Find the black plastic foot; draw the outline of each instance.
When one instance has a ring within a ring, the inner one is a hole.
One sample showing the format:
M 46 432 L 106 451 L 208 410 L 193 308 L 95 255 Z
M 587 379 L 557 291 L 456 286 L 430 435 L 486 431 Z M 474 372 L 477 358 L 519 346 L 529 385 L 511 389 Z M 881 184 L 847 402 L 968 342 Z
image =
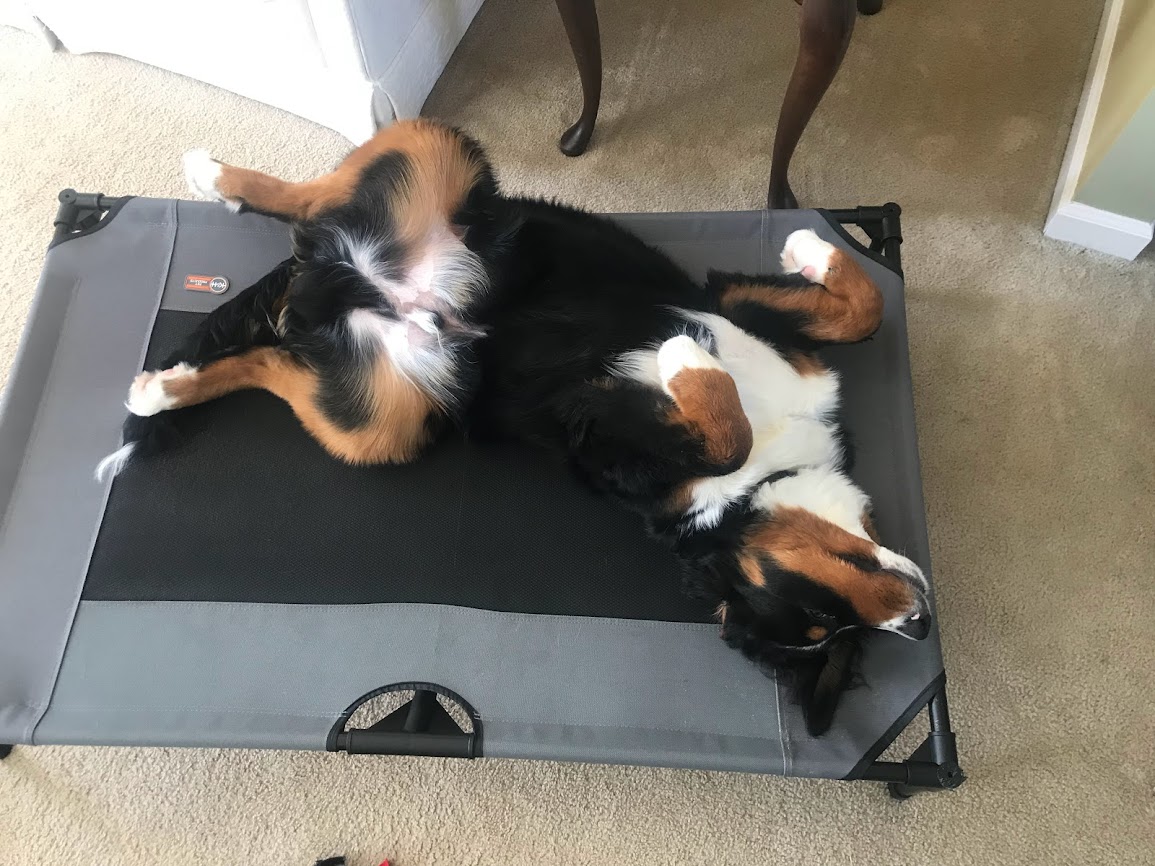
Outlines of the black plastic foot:
M 10 755 L 13 749 L 13 745 L 4 744 L 0 744 L 0 760 L 2 760 Z
M 887 785 L 889 796 L 893 799 L 902 801 L 910 798 L 917 792 L 903 783 L 892 782 Z

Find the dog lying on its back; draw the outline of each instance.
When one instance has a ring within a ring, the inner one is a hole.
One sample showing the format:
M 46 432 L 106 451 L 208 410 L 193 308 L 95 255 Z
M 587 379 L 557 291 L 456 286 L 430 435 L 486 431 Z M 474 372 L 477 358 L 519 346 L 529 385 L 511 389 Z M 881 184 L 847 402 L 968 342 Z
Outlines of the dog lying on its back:
M 263 388 L 286 400 L 309 433 L 337 459 L 364 464 L 412 461 L 446 424 L 560 450 L 588 483 L 643 514 L 653 532 L 668 542 L 687 566 L 686 588 L 716 609 L 724 639 L 754 660 L 790 675 L 812 734 L 825 732 L 851 672 L 861 626 L 921 639 L 929 633 L 928 583 L 915 563 L 881 545 L 870 523 L 868 497 L 845 475 L 846 454 L 837 420 L 838 378 L 815 354 L 822 344 L 860 341 L 877 330 L 882 313 L 881 293 L 854 259 L 805 230 L 789 236 L 782 254 L 783 276 L 712 275 L 700 286 L 663 255 L 607 220 L 555 204 L 502 196 L 481 147 L 459 131 L 425 120 L 393 125 L 356 150 L 333 173 L 299 185 L 217 162 L 201 151 L 186 155 L 186 170 L 194 190 L 235 210 L 247 208 L 292 222 L 293 258 L 212 314 L 162 370 L 141 373 L 130 387 L 124 447 L 101 465 L 107 472 L 168 445 L 181 409 L 244 388 Z

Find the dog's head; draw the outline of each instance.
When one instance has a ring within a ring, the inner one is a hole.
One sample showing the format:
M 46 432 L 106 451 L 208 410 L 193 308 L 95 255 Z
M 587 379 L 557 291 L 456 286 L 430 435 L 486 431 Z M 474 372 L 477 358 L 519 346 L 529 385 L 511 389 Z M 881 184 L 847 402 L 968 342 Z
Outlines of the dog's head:
M 717 609 L 724 640 L 752 660 L 783 676 L 802 709 L 809 733 L 818 737 L 829 728 L 842 691 L 853 681 L 860 639 L 868 628 L 892 632 L 915 641 L 928 637 L 931 623 L 927 580 L 915 562 L 878 544 L 869 516 L 863 510 L 855 525 L 848 525 L 845 513 L 836 520 L 798 505 L 779 506 L 768 512 L 756 513 L 725 552 L 709 559 L 710 582 L 717 592 L 708 594 L 721 599 Z
M 821 651 L 835 635 L 854 629 L 869 628 L 893 632 L 914 641 L 924 639 L 930 632 L 929 586 L 920 568 L 908 558 L 886 548 L 873 539 L 869 518 L 864 512 L 857 527 L 848 528 L 801 506 L 782 506 L 758 516 L 748 525 L 727 564 L 729 591 L 718 611 L 725 635 L 753 657 L 796 656 Z

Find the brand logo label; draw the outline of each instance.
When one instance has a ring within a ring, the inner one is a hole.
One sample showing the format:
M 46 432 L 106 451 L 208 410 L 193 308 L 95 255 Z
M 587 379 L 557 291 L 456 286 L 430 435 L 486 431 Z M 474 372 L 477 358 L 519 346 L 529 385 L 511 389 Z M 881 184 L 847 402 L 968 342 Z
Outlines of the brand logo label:
M 189 291 L 208 292 L 219 295 L 227 292 L 230 286 L 229 280 L 223 276 L 193 275 L 187 275 L 185 279 L 184 288 Z

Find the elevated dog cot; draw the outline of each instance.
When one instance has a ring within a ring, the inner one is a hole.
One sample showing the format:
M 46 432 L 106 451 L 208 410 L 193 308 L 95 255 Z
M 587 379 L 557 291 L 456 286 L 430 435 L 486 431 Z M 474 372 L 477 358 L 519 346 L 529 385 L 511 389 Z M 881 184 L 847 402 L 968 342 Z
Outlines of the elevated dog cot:
M 182 445 L 103 484 L 92 479 L 97 462 L 118 446 L 124 394 L 135 372 L 157 364 L 205 315 L 288 256 L 287 226 L 254 214 L 233 215 L 217 204 L 63 192 L 56 230 L 6 395 L 0 437 L 0 743 L 329 749 L 349 752 L 575 760 L 885 781 L 895 796 L 960 784 L 937 629 L 922 643 L 879 632 L 868 638 L 863 685 L 846 693 L 828 735 L 812 739 L 784 690 L 720 640 L 709 611 L 679 593 L 679 568 L 668 551 L 646 537 L 637 518 L 588 492 L 547 456 L 516 448 L 483 448 L 452 437 L 411 466 L 352 469 L 326 457 L 279 401 L 264 392 L 242 393 L 190 410 Z M 620 215 L 616 219 L 700 276 L 710 267 L 751 272 L 773 271 L 786 234 L 807 227 L 858 257 L 886 295 L 885 321 L 872 341 L 826 353 L 843 375 L 845 412 L 857 453 L 855 476 L 873 499 L 878 531 L 930 573 L 908 363 L 897 205 L 850 210 Z M 929 704 L 931 734 L 909 761 L 883 762 L 877 756 Z M 402 690 L 410 699 L 380 719 L 368 712 L 373 698 Z M 842 225 L 857 224 L 873 239 L 867 250 Z

